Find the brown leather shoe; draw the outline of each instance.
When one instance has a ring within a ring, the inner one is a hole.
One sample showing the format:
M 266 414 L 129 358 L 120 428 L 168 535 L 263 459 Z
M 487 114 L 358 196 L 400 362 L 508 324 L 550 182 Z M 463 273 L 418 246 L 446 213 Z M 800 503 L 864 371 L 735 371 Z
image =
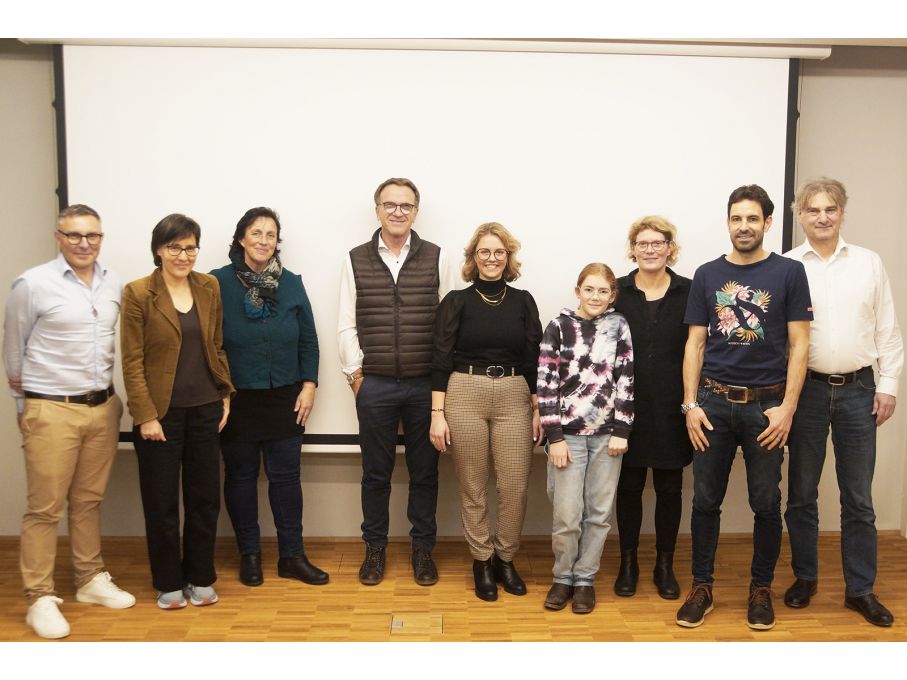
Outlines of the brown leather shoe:
M 584 585 L 574 587 L 574 594 L 572 606 L 572 611 L 576 614 L 587 614 L 592 612 L 596 603 L 594 587 Z
M 367 543 L 365 557 L 359 571 L 359 579 L 361 584 L 370 586 L 380 584 L 383 579 L 385 567 L 386 555 L 386 550 L 385 546 L 378 546 Z
M 882 627 L 889 627 L 893 625 L 894 618 L 890 611 L 880 603 L 875 594 L 871 593 L 857 597 L 845 596 L 845 607 L 857 611 L 862 614 L 867 621 L 874 625 Z
M 816 594 L 817 590 L 817 581 L 810 581 L 797 578 L 784 594 L 784 601 L 785 605 L 792 608 L 806 608 L 810 603 L 811 596 Z
M 412 555 L 412 563 L 415 582 L 419 585 L 424 586 L 430 586 L 435 584 L 439 580 L 438 571 L 432 559 L 430 552 L 422 548 L 414 547 Z
M 544 607 L 550 610 L 557 611 L 562 610 L 573 596 L 575 587 L 560 583 L 554 583 L 548 593 L 544 602 Z

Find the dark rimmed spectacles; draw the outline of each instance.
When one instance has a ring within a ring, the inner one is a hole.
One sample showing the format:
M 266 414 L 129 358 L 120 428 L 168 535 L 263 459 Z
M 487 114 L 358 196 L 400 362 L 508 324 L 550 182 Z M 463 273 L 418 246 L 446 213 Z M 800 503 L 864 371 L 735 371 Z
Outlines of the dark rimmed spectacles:
M 387 214 L 392 214 L 396 212 L 398 208 L 402 214 L 407 215 L 411 213 L 416 207 L 414 204 L 408 203 L 404 203 L 400 204 L 392 202 L 382 202 L 381 206 Z
M 80 245 L 82 240 L 85 239 L 90 246 L 98 245 L 103 237 L 103 233 L 93 232 L 84 234 L 77 232 L 65 232 L 58 229 L 57 232 L 66 238 L 69 244 L 74 245 Z
M 505 249 L 498 249 L 492 250 L 485 248 L 474 251 L 479 260 L 489 260 L 493 254 L 494 259 L 500 261 L 506 259 L 509 252 Z
M 181 253 L 185 252 L 188 258 L 193 259 L 197 256 L 200 249 L 199 246 L 188 246 L 184 247 L 174 244 L 170 244 L 165 246 L 167 252 L 170 256 L 175 258 L 180 256 Z

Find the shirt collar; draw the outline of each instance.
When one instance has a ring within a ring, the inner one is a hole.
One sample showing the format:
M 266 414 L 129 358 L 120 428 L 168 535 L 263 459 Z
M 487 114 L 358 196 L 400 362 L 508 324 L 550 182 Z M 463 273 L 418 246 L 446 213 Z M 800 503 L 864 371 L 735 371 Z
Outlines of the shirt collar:
M 389 251 L 390 251 L 389 247 L 385 244 L 379 230 L 378 239 L 378 247 L 379 251 L 383 249 Z M 401 253 L 406 250 L 409 250 L 412 236 L 411 231 L 401 249 Z
M 829 261 L 837 259 L 842 253 L 848 249 L 848 245 L 840 234 L 839 235 L 836 247 L 832 255 L 829 259 Z M 811 254 L 820 260 L 824 260 L 821 256 L 812 246 L 808 239 L 802 245 L 804 255 Z
M 66 272 L 70 272 L 72 276 L 78 278 L 76 274 L 61 252 L 59 252 L 54 262 L 55 267 L 61 276 L 65 276 Z M 103 278 L 107 272 L 106 268 L 102 267 L 97 259 L 94 264 L 94 274 Z

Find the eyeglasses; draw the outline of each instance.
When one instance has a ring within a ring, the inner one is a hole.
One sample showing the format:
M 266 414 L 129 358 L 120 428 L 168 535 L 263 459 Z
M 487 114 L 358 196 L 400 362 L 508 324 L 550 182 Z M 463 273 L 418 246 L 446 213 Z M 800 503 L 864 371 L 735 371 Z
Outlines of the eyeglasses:
M 85 239 L 90 246 L 98 245 L 103 237 L 103 233 L 94 232 L 83 234 L 76 232 L 65 232 L 59 229 L 56 231 L 66 238 L 69 244 L 74 245 L 80 245 L 82 240 Z
M 642 253 L 646 252 L 650 247 L 656 253 L 664 252 L 665 248 L 672 242 L 669 240 L 659 240 L 655 241 L 636 241 L 632 244 L 635 251 Z
M 413 204 L 409 203 L 404 203 L 400 204 L 392 202 L 383 202 L 381 205 L 384 210 L 387 214 L 394 214 L 398 208 L 403 215 L 408 215 L 417 207 Z
M 185 252 L 188 258 L 193 259 L 197 256 L 200 249 L 198 246 L 190 246 L 184 247 L 174 244 L 165 245 L 167 252 L 170 256 L 175 258 L 180 256 L 181 253 Z
M 475 250 L 475 255 L 481 260 L 485 261 L 490 259 L 493 255 L 495 260 L 500 261 L 506 259 L 509 251 L 502 249 L 496 249 L 493 251 L 486 248 Z

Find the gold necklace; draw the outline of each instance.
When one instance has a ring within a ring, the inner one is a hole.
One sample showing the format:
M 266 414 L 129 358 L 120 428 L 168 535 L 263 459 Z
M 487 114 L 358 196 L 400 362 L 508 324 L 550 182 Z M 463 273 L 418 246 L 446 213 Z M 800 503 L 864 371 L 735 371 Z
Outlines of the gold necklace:
M 497 306 L 502 303 L 506 295 L 507 288 L 505 284 L 500 293 L 496 293 L 490 296 L 484 295 L 478 288 L 474 288 L 475 292 L 480 296 L 484 303 L 490 306 Z

